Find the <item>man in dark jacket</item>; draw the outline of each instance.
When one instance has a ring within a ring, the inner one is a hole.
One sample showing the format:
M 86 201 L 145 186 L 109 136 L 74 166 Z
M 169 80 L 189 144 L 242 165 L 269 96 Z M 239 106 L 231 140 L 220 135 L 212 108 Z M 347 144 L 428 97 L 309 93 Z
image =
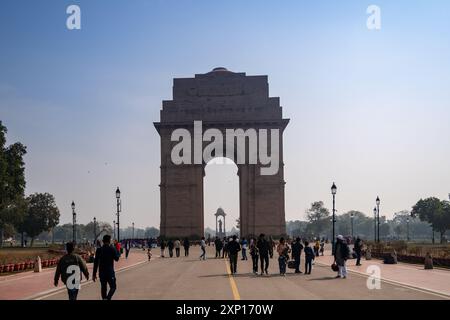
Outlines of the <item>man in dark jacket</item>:
M 338 274 L 335 278 L 341 278 L 345 279 L 347 276 L 346 262 L 348 258 L 350 252 L 347 243 L 342 235 L 338 235 L 337 237 L 337 241 L 335 245 L 334 255 L 335 261 L 339 269 Z
M 190 243 L 188 238 L 185 238 L 183 244 L 185 255 L 186 257 L 189 256 L 189 251 Z
M 78 255 L 74 253 L 74 244 L 70 242 L 66 244 L 67 254 L 62 257 L 59 261 L 55 272 L 54 281 L 54 285 L 58 286 L 60 276 L 62 281 L 67 287 L 69 300 L 77 300 L 77 297 L 80 286 L 81 279 L 81 275 L 80 271 L 84 274 L 87 280 L 89 279 L 89 273 L 87 269 L 85 261 Z
M 269 242 L 265 239 L 265 235 L 264 234 L 260 234 L 257 244 L 257 247 L 259 251 L 260 257 L 261 271 L 261 275 L 265 274 L 264 273 L 268 274 L 269 260 L 270 246 Z
M 167 244 L 169 252 L 169 257 L 172 258 L 173 256 L 174 242 L 170 239 Z
M 97 270 L 99 271 L 99 275 L 101 286 L 101 295 L 103 300 L 111 300 L 113 295 L 116 290 L 116 281 L 114 267 L 114 261 L 119 261 L 120 254 L 115 247 L 110 245 L 111 238 L 110 234 L 103 237 L 103 246 L 97 249 L 95 254 L 93 274 L 93 280 L 95 283 L 97 276 Z M 107 294 L 107 287 L 108 283 L 110 288 L 109 292 Z
M 354 245 L 354 250 L 356 254 L 356 266 L 361 266 L 360 260 L 361 260 L 362 245 L 362 241 L 358 236 L 357 238 Z
M 234 274 L 237 272 L 237 267 L 238 253 L 241 249 L 241 247 L 238 241 L 237 240 L 237 236 L 233 235 L 232 239 L 228 244 L 228 252 L 230 261 L 230 265 L 231 273 Z
M 292 245 L 292 249 L 291 247 L 292 253 L 292 259 L 294 260 L 295 264 L 295 273 L 302 273 L 300 270 L 300 263 L 301 253 L 304 247 L 303 246 L 301 243 L 301 241 L 300 237 L 297 237 L 295 242 Z
M 222 241 L 217 236 L 214 242 L 216 253 L 215 258 L 219 258 L 221 257 L 221 253 L 223 245 Z

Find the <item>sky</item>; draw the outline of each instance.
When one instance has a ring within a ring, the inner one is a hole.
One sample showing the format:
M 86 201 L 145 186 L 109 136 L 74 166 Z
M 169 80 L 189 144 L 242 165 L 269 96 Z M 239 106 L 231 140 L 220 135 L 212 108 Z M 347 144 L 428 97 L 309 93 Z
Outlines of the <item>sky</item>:
M 208 72 L 218 66 L 250 75 L 268 75 L 270 96 L 280 98 L 284 115 L 290 122 L 284 134 L 286 220 L 304 219 L 306 210 L 312 202 L 321 200 L 331 208 L 330 186 L 337 182 L 337 214 L 355 209 L 371 215 L 377 195 L 381 200 L 381 215 L 391 216 L 396 212 L 410 209 L 419 198 L 431 196 L 447 199 L 450 191 L 450 41 L 450 1 L 404 1 L 359 0 L 339 1 L 181 0 L 87 1 L 43 0 L 39 1 L 1 0 L 0 5 L 0 118 L 8 129 L 8 143 L 19 141 L 27 145 L 26 165 L 27 193 L 49 192 L 55 195 L 63 223 L 71 221 L 71 202 L 75 200 L 79 223 L 87 223 L 93 219 L 110 222 L 115 219 L 115 190 L 118 185 L 122 192 L 121 226 L 127 226 L 134 222 L 136 227 L 159 226 L 160 215 L 159 192 L 159 136 L 152 124 L 158 120 L 162 100 L 171 100 L 173 78 Z M 206 169 L 205 186 L 205 226 L 214 227 L 214 213 L 220 205 L 228 213 L 227 222 L 239 217 L 237 166 L 209 164 Z M 81 30 L 68 30 L 66 7 L 75 3 L 81 7 Z M 366 25 L 368 6 L 373 4 L 381 8 L 381 30 L 369 30 Z

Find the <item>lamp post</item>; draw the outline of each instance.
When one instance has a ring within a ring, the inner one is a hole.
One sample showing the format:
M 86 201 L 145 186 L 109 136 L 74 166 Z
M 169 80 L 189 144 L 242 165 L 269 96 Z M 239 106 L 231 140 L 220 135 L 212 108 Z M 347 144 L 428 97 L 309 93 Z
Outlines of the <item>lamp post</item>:
M 333 203 L 332 220 L 333 218 L 332 225 L 332 253 L 334 256 L 335 244 L 335 221 L 336 223 L 335 214 L 335 197 L 337 192 L 337 188 L 334 182 L 331 188 L 331 192 L 333 197 Z
M 116 235 L 116 222 L 114 219 L 113 224 L 113 239 L 115 239 Z
M 97 237 L 96 228 L 96 221 L 97 223 L 96 218 L 95 216 L 93 219 L 93 228 L 94 232 L 93 230 L 94 236 L 94 244 L 95 242 Z
M 373 210 L 374 214 L 374 242 L 376 242 L 377 238 L 377 209 L 375 206 Z
M 73 230 L 73 238 L 72 240 L 75 245 L 76 241 L 76 218 L 75 205 L 74 201 L 72 201 L 71 208 L 72 208 L 73 224 L 72 228 Z
M 132 239 L 134 239 L 134 221 L 132 224 Z
M 351 228 L 352 242 L 354 238 L 354 214 L 352 211 L 350 216 L 351 220 Z
M 409 225 L 410 219 L 411 218 L 407 217 L 407 241 L 409 241 Z
M 377 241 L 379 244 L 380 240 L 380 200 L 378 196 L 377 197 L 376 201 L 377 209 Z
M 121 193 L 118 186 L 116 190 L 117 209 L 117 241 L 120 242 L 120 220 L 121 204 L 120 195 Z

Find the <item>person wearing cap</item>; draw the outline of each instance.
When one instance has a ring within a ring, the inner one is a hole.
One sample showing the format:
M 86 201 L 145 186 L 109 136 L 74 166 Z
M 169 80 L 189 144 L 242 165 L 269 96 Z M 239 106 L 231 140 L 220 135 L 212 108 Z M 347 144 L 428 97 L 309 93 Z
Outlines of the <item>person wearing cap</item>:
M 335 278 L 341 278 L 345 279 L 347 276 L 346 262 L 348 258 L 349 254 L 349 248 L 343 236 L 338 234 L 337 239 L 335 246 L 334 253 L 335 262 L 337 265 L 339 269 L 338 270 L 338 274 Z

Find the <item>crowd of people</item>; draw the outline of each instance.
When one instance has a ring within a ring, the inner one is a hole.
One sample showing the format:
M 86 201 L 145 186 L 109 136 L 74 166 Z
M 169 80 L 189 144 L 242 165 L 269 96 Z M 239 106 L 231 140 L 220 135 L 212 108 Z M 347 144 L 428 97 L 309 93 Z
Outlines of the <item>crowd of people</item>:
M 324 255 L 325 239 L 316 239 L 311 243 L 305 239 L 298 237 L 292 240 L 281 237 L 276 243 L 271 236 L 267 238 L 265 234 L 260 234 L 259 237 L 245 238 L 239 239 L 235 234 L 230 238 L 225 237 L 221 239 L 217 237 L 213 243 L 215 250 L 215 259 L 229 259 L 231 274 L 236 274 L 240 252 L 242 261 L 246 261 L 250 255 L 252 263 L 252 270 L 255 275 L 268 275 L 270 259 L 274 256 L 275 251 L 278 255 L 278 264 L 280 276 L 285 276 L 287 268 L 294 269 L 294 273 L 301 273 L 301 257 L 303 252 L 304 260 L 304 274 L 311 274 L 315 258 L 320 255 Z M 132 240 L 126 240 L 119 242 L 115 240 L 111 244 L 111 236 L 104 235 L 101 246 L 98 241 L 93 259 L 94 264 L 92 280 L 96 281 L 98 272 L 101 286 L 101 297 L 105 300 L 111 300 L 116 288 L 116 282 L 113 262 L 118 261 L 125 248 L 125 258 L 128 258 L 131 247 L 147 248 L 148 261 L 152 256 L 152 247 L 157 245 L 156 240 L 147 240 L 138 245 Z M 69 299 L 76 301 L 79 287 L 67 285 L 68 277 L 71 266 L 77 266 L 80 270 L 80 281 L 83 274 L 89 280 L 89 273 L 83 259 L 74 252 L 74 243 L 66 243 L 67 254 L 61 258 L 57 266 L 54 279 L 56 287 L 60 278 L 67 287 Z M 334 260 L 332 267 L 338 273 L 336 277 L 345 279 L 347 275 L 346 263 L 351 255 L 356 259 L 356 265 L 360 267 L 363 244 L 359 237 L 354 241 L 353 252 L 351 253 L 348 244 L 348 239 L 338 234 L 333 250 Z M 182 246 L 185 258 L 189 256 L 189 248 L 193 244 L 189 238 L 164 241 L 162 238 L 158 242 L 161 253 L 160 258 L 166 258 L 165 252 L 167 248 L 169 258 L 180 258 Z M 206 247 L 212 244 L 203 237 L 199 243 L 201 251 L 199 260 L 207 260 Z
M 201 260 L 207 260 L 206 248 L 212 244 L 215 249 L 215 259 L 228 259 L 230 264 L 230 270 L 231 274 L 237 273 L 237 267 L 240 253 L 240 260 L 244 261 L 249 260 L 249 255 L 252 262 L 252 269 L 254 274 L 268 275 L 268 269 L 271 258 L 277 253 L 277 257 L 280 275 L 285 276 L 287 268 L 293 269 L 295 273 L 303 273 L 301 270 L 301 257 L 304 256 L 304 274 L 311 274 L 313 264 L 316 257 L 324 255 L 325 245 L 329 239 L 321 238 L 317 238 L 310 242 L 305 239 L 298 237 L 292 240 L 281 237 L 277 242 L 272 237 L 268 237 L 264 234 L 260 234 L 257 238 L 253 237 L 249 239 L 244 238 L 240 239 L 235 235 L 229 238 L 227 237 L 222 238 L 217 237 L 212 241 L 203 237 L 199 243 L 201 251 L 199 258 Z M 351 256 L 356 258 L 356 265 L 361 266 L 362 242 L 359 237 L 355 240 L 354 245 L 353 252 L 350 252 L 348 244 L 350 240 L 340 235 L 336 237 L 334 252 L 334 264 L 338 273 L 337 277 L 342 278 L 347 278 L 346 261 Z M 166 257 L 165 252 L 168 247 L 169 257 L 174 257 L 173 250 L 175 247 L 175 256 L 180 257 L 179 251 L 182 244 L 185 249 L 185 256 L 189 256 L 189 251 L 190 241 L 186 238 L 183 243 L 178 239 L 174 241 L 170 240 L 166 242 L 164 240 L 160 241 L 161 257 Z

